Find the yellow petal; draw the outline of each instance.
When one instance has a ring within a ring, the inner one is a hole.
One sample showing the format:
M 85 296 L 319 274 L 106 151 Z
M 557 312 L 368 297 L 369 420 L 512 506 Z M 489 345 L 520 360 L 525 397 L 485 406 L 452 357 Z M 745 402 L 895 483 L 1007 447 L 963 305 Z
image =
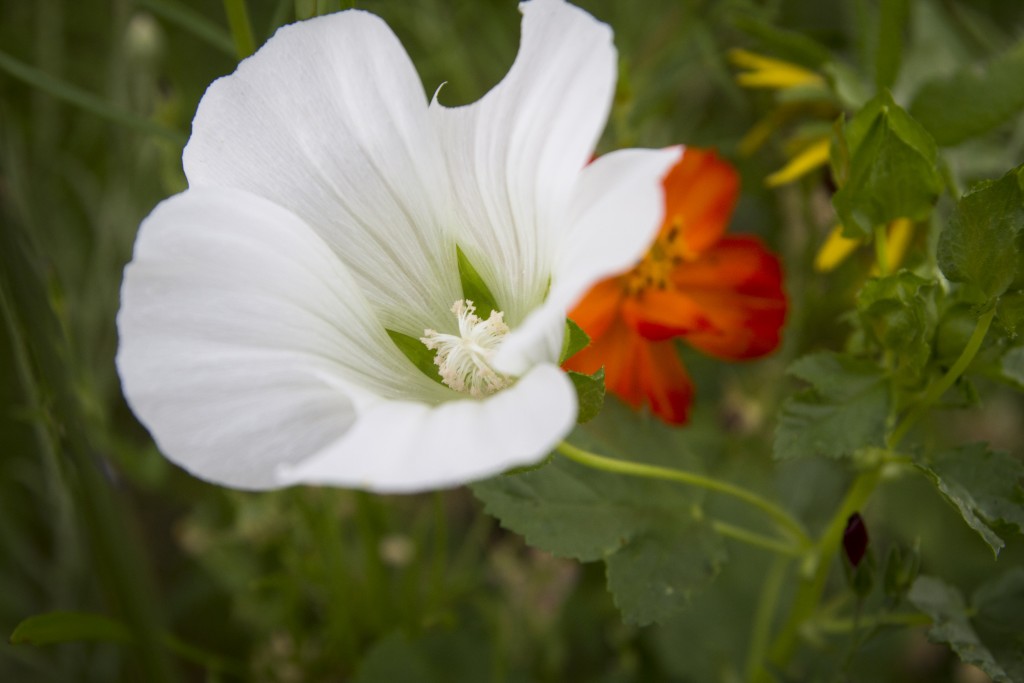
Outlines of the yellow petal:
M 914 224 L 910 219 L 904 218 L 900 218 L 890 222 L 888 227 L 887 244 L 887 252 L 890 266 L 893 270 L 898 267 L 902 261 L 913 235 L 913 230 Z
M 782 168 L 766 177 L 765 182 L 769 187 L 779 186 L 793 181 L 828 162 L 829 158 L 830 138 L 825 137 L 809 145 L 805 149 L 795 156 Z
M 833 229 L 816 255 L 814 267 L 817 272 L 830 272 L 861 244 L 861 240 L 845 237 L 842 233 L 843 229 L 841 225 L 837 225 Z
M 788 62 L 767 57 L 741 49 L 732 49 L 729 54 L 730 60 L 737 66 L 751 71 L 738 74 L 736 80 L 741 86 L 755 88 L 770 88 L 779 89 L 810 85 L 825 85 L 824 79 L 812 71 Z

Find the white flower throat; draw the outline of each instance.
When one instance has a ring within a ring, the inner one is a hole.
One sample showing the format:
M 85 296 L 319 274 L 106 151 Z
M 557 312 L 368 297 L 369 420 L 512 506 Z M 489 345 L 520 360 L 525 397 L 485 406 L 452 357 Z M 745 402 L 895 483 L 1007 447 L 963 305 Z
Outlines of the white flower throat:
M 472 301 L 463 299 L 455 302 L 451 310 L 458 317 L 459 335 L 445 334 L 427 328 L 420 340 L 428 349 L 436 351 L 435 363 L 443 383 L 456 391 L 468 393 L 475 398 L 485 397 L 511 385 L 514 379 L 494 371 L 490 361 L 510 330 L 504 321 L 502 312 L 492 311 L 487 319 L 483 320 L 475 314 L 475 306 Z

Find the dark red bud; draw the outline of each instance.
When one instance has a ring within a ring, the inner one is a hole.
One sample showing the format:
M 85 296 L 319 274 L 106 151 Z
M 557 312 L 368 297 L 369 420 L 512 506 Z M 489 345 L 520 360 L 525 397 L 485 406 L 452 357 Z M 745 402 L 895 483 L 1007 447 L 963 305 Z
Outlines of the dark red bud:
M 848 518 L 842 541 L 845 554 L 851 565 L 856 568 L 863 558 L 866 552 L 869 541 L 867 530 L 863 520 L 860 514 L 855 512 Z

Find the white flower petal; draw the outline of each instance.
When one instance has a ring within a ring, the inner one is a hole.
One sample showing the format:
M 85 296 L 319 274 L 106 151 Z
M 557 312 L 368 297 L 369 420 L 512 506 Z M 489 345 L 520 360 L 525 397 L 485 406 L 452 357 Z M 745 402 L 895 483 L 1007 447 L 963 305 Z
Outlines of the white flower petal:
M 609 27 L 561 0 L 531 0 L 520 5 L 523 14 L 521 46 L 517 57 L 507 76 L 478 102 L 464 107 L 447 108 L 434 101 L 430 109 L 438 128 L 454 190 L 459 244 L 487 282 L 512 327 L 521 323 L 530 309 L 543 300 L 553 268 L 553 240 L 567 227 L 564 223 L 568 199 L 577 176 L 592 155 L 608 115 L 616 77 L 616 52 Z
M 565 315 L 597 281 L 627 270 L 641 258 L 652 242 L 664 218 L 664 197 L 662 181 L 672 165 L 680 159 L 682 150 L 679 146 L 662 150 L 627 149 L 606 154 L 585 168 L 573 193 L 567 229 L 560 235 L 551 290 L 543 304 L 532 312 L 523 323 L 508 336 L 494 358 L 494 367 L 501 372 L 516 374 L 536 363 L 557 361 L 561 349 Z
M 449 192 L 438 142 L 428 114 L 427 100 L 416 72 L 401 44 L 383 21 L 367 12 L 347 11 L 282 27 L 257 53 L 240 63 L 235 73 L 213 82 L 200 103 L 183 160 L 190 187 L 221 186 L 241 188 L 275 201 L 307 221 L 349 267 L 388 327 L 415 336 L 446 318 L 452 302 L 461 297 L 453 242 L 442 237 L 447 227 L 438 218 L 447 212 Z
M 534 368 L 514 385 L 483 400 L 458 400 L 433 407 L 413 402 L 383 402 L 360 414 L 352 430 L 313 458 L 294 466 L 282 466 L 280 473 L 282 483 L 314 483 L 353 487 L 380 492 L 413 492 L 453 486 L 494 475 L 513 467 L 535 463 L 550 452 L 574 426 L 577 406 L 575 390 L 564 372 L 552 365 L 542 365 Z
M 132 263 L 126 268 L 118 324 L 120 339 L 117 362 L 126 399 L 166 456 L 202 478 L 241 488 L 266 488 L 278 485 L 272 474 L 280 463 L 299 461 L 338 439 L 352 426 L 358 406 L 379 401 L 380 397 L 438 401 L 452 394 L 416 370 L 387 337 L 344 265 L 312 230 L 286 209 L 242 191 L 223 188 L 191 190 L 161 203 L 141 226 Z

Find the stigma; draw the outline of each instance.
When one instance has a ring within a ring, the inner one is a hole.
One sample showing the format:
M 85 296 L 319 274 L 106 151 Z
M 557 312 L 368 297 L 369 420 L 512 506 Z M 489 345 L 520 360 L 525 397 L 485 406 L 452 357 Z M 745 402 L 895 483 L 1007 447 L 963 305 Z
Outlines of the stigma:
M 487 319 L 483 320 L 476 315 L 474 302 L 468 300 L 457 300 L 451 309 L 458 319 L 459 335 L 441 333 L 427 328 L 420 340 L 427 348 L 436 352 L 434 362 L 443 383 L 454 390 L 478 398 L 485 397 L 511 385 L 513 379 L 494 370 L 490 362 L 510 330 L 504 321 L 502 312 L 492 311 Z

